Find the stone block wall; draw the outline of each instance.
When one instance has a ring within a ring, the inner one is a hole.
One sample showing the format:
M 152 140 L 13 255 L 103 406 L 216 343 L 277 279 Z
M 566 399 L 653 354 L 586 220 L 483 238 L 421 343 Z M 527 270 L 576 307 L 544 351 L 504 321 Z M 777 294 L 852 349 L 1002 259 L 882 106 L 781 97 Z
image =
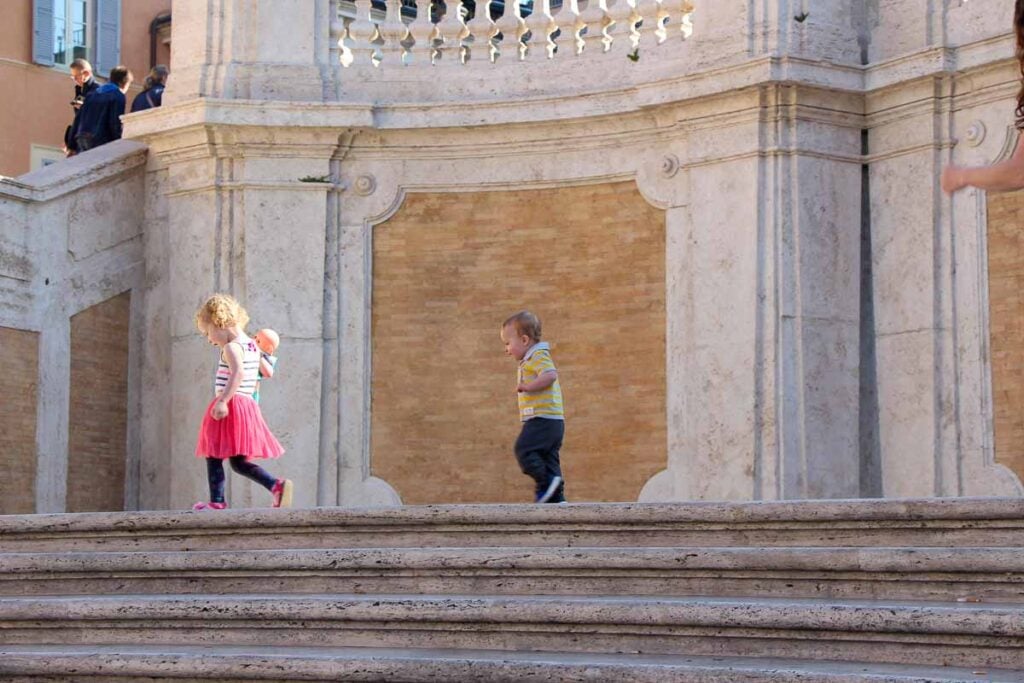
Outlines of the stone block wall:
M 567 429 L 562 459 L 569 498 L 575 501 L 634 501 L 649 478 L 666 467 L 665 292 L 665 214 L 642 199 L 633 181 L 539 190 L 458 193 L 410 194 L 396 216 L 373 229 L 372 409 L 371 456 L 372 472 L 396 489 L 405 503 L 520 502 L 532 499 L 532 483 L 519 470 L 511 448 L 519 430 L 515 388 L 515 361 L 506 356 L 498 335 L 501 322 L 523 307 L 539 314 L 559 372 L 566 407 Z
M 3 396 L 4 406 L 0 414 L 0 468 L 4 473 L 0 480 L 0 514 L 30 513 L 35 511 L 37 397 L 39 342 L 39 333 L 22 330 L 0 327 L 0 364 L 5 370 L 0 374 L 0 396 Z
M 71 343 L 69 445 L 67 485 L 67 511 L 72 512 L 121 510 L 124 506 L 126 456 L 130 294 L 126 292 L 74 315 L 71 319 Z

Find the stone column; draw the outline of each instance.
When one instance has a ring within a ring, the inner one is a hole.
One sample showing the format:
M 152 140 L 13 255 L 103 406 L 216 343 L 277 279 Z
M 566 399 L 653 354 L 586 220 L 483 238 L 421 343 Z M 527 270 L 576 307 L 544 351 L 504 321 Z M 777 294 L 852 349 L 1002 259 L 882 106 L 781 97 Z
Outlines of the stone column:
M 36 511 L 42 514 L 66 511 L 68 451 L 69 438 L 68 427 L 71 363 L 70 352 L 70 320 L 64 307 L 58 303 L 47 307 L 46 315 L 47 323 L 41 330 L 39 344 L 39 377 L 37 425 L 36 429 L 37 461 Z
M 674 268 L 681 294 L 675 298 L 683 310 L 669 313 L 670 328 L 678 335 L 672 347 L 686 359 L 672 376 L 679 386 L 675 419 L 683 422 L 676 439 L 670 438 L 670 459 L 677 465 L 676 497 L 687 499 L 752 499 L 856 497 L 861 491 L 858 412 L 861 194 L 860 99 L 818 83 L 804 87 L 768 83 L 734 94 L 730 110 L 746 112 L 711 133 L 692 137 L 688 159 L 691 201 L 687 210 L 668 211 L 670 245 L 683 252 Z M 858 50 L 856 26 L 845 27 L 839 7 L 811 9 L 807 18 L 799 0 L 753 0 L 700 6 L 694 15 L 701 38 L 693 46 L 701 63 L 743 55 L 750 59 L 770 55 L 777 60 L 810 56 L 852 61 Z M 817 24 L 805 26 L 813 15 Z

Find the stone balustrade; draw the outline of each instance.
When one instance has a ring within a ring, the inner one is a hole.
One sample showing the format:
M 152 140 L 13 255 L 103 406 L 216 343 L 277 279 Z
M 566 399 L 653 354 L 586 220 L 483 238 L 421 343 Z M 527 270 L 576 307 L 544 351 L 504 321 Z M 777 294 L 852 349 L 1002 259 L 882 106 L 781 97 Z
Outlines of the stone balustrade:
M 638 58 L 649 50 L 666 51 L 690 38 L 693 32 L 691 0 L 566 0 L 553 9 L 551 0 L 535 0 L 529 12 L 520 0 L 506 0 L 502 15 L 492 19 L 491 0 L 479 0 L 472 15 L 461 0 L 450 0 L 445 8 L 432 10 L 431 0 L 415 0 L 415 13 L 403 12 L 403 0 L 385 0 L 386 10 L 383 14 L 368 0 L 355 0 L 355 17 L 346 16 L 341 0 L 332 0 L 330 33 L 331 61 L 346 67 L 357 65 L 462 66 L 478 69 L 524 62 L 540 63 L 552 59 L 567 60 L 609 54 Z

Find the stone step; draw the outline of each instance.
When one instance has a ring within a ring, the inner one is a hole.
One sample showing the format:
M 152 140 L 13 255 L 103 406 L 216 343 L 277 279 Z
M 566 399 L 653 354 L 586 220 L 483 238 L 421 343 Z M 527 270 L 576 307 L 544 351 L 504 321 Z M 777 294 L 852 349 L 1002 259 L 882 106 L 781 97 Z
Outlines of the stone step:
M 165 595 L 0 598 L 0 642 L 11 645 L 50 644 L 260 646 L 399 647 L 743 657 L 782 657 L 791 659 L 1024 669 L 1024 609 L 1020 605 L 782 599 L 528 596 L 346 595 L 246 595 L 211 596 Z
M 438 683 L 456 681 L 491 683 L 586 683 L 614 681 L 623 683 L 775 683 L 798 681 L 805 683 L 1024 683 L 1024 673 L 997 669 L 850 663 L 843 662 L 721 657 L 507 652 L 503 651 L 358 648 L 217 647 L 211 648 L 162 645 L 144 646 L 0 646 L 0 678 L 11 683 L 66 683 L 72 673 L 75 681 L 102 681 L 106 683 L 137 683 L 168 679 L 181 683 L 236 680 L 284 683 L 342 681 L 387 681 L 395 683 Z
M 237 550 L 273 548 L 536 546 L 647 546 L 714 547 L 737 546 L 1024 547 L 1024 498 L 817 501 L 734 503 L 407 506 L 365 509 L 323 508 L 304 510 L 233 510 L 214 512 L 87 513 L 50 515 L 0 516 L 0 552 L 34 552 L 80 550 Z
M 275 593 L 387 593 L 621 595 L 805 597 L 992 602 L 1024 602 L 1024 548 L 808 548 L 786 547 L 752 548 L 550 548 L 476 548 L 361 548 L 311 550 L 22 553 L 0 553 L 0 595 L 35 595 L 157 593 L 243 593 L 258 585 L 261 591 Z

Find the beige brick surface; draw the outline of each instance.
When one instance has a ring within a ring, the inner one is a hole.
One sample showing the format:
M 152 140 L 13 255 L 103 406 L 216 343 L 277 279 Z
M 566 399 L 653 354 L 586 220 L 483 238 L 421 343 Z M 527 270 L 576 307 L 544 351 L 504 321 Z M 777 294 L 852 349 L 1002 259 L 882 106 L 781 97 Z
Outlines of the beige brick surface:
M 4 371 L 0 375 L 0 392 L 3 408 L 0 412 L 0 468 L 4 474 L 0 478 L 0 514 L 35 513 L 36 447 L 35 441 L 37 420 L 38 347 L 39 335 L 34 332 L 0 327 L 0 357 Z
M 127 377 L 130 293 L 124 293 L 79 313 L 71 318 L 71 357 L 67 510 L 71 512 L 94 511 L 116 511 L 123 510 L 126 449 Z
M 572 501 L 635 501 L 645 481 L 666 466 L 665 373 L 665 213 L 646 204 L 632 182 L 544 190 L 410 195 L 396 216 L 373 229 L 373 381 L 371 440 L 373 472 L 393 485 L 407 503 L 452 502 L 507 502 L 532 500 L 532 483 L 518 468 L 511 448 L 519 430 L 515 388 L 515 362 L 505 355 L 498 333 L 502 320 L 523 307 L 539 314 L 559 372 L 566 408 L 567 427 L 562 461 Z
M 1021 229 L 1024 224 L 1024 192 L 990 194 L 988 202 L 988 246 L 992 380 L 994 411 L 996 460 L 1024 479 L 1024 234 Z

